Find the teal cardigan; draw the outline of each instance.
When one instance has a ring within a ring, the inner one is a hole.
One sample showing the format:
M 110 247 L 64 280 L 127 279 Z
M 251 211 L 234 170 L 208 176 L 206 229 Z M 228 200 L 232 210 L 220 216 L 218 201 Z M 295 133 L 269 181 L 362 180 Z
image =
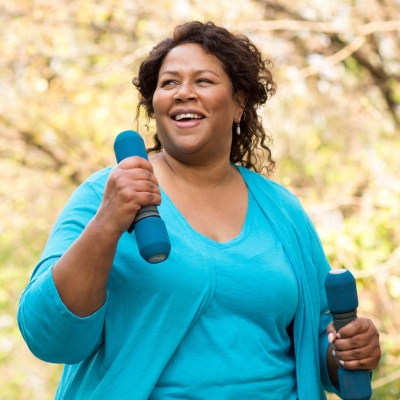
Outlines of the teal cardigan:
M 98 209 L 111 166 L 93 175 L 76 190 L 57 220 L 41 258 L 32 275 L 31 281 L 21 297 L 18 312 L 18 321 L 21 332 L 32 353 L 44 361 L 66 364 L 55 399 L 93 400 L 116 399 L 148 399 L 161 373 L 186 333 L 202 314 L 210 303 L 215 287 L 214 267 L 205 255 L 200 268 L 190 268 L 192 255 L 179 248 L 179 236 L 171 237 L 172 250 L 169 258 L 161 264 L 151 265 L 142 260 L 137 250 L 134 235 L 125 234 L 121 237 L 108 282 L 107 300 L 103 306 L 91 316 L 81 318 L 71 313 L 62 302 L 52 279 L 52 267 L 79 235 Z M 298 395 L 299 400 L 326 399 L 324 390 L 337 392 L 330 382 L 326 364 L 326 352 L 329 344 L 325 330 L 332 318 L 326 314 L 327 306 L 324 288 L 324 279 L 330 268 L 315 230 L 296 197 L 280 185 L 242 167 L 237 167 L 249 188 L 283 245 L 297 278 L 299 290 L 299 302 L 294 321 L 294 341 Z M 174 223 L 162 203 L 158 209 L 167 226 Z
M 331 321 L 328 311 L 324 285 L 325 278 L 330 269 L 319 238 L 313 225 L 301 206 L 297 198 L 281 186 L 261 176 L 243 168 L 239 168 L 243 177 L 283 245 L 297 278 L 300 292 L 299 303 L 294 322 L 294 342 L 296 358 L 296 370 L 299 399 L 325 399 L 324 390 L 338 394 L 337 388 L 332 386 L 328 373 L 326 362 L 326 354 L 329 344 L 326 332 L 326 327 Z

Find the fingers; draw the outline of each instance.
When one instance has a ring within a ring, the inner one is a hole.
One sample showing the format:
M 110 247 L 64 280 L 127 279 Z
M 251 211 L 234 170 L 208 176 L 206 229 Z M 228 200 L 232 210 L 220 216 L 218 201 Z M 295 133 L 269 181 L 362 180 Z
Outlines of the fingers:
M 360 369 L 373 370 L 378 364 L 381 357 L 381 353 L 379 341 L 379 334 L 375 326 L 371 320 L 364 318 L 357 318 L 338 331 L 334 338 L 332 355 L 338 358 L 342 366 L 349 369 Z M 332 334 L 332 328 L 329 328 Z
M 326 330 L 328 335 L 328 339 L 330 343 L 334 343 L 336 341 L 337 337 L 337 332 L 334 326 L 333 322 L 332 322 L 327 326 Z
M 116 188 L 126 195 L 126 200 L 135 203 L 140 207 L 151 204 L 158 205 L 161 201 L 160 192 L 157 179 L 153 173 L 153 167 L 149 161 L 137 156 L 133 156 L 125 159 L 120 162 L 113 172 L 112 180 L 114 178 Z
M 152 173 L 153 173 L 153 168 L 151 163 L 147 160 L 141 157 L 137 156 L 131 156 L 133 157 L 128 157 L 120 162 L 117 166 L 123 169 L 133 169 L 138 168 L 145 169 Z
M 155 202 L 155 205 L 161 199 L 152 195 L 159 195 L 160 193 L 157 180 L 153 174 L 147 170 L 137 168 L 127 170 L 117 169 L 110 174 L 108 185 L 107 189 L 116 191 L 123 197 L 125 201 L 135 200 L 139 200 L 139 207 Z
M 356 318 L 339 330 L 339 337 L 343 339 L 353 337 L 358 334 L 362 334 L 369 331 L 371 335 L 371 330 L 373 323 L 369 319 L 363 318 Z
M 335 349 L 333 355 L 339 359 L 339 362 L 344 368 L 354 370 L 367 370 L 371 371 L 376 368 L 379 362 L 381 356 L 380 349 L 374 346 L 366 346 L 365 348 L 357 349 L 351 351 L 343 352 Z
M 141 207 L 149 205 L 159 205 L 161 202 L 161 197 L 157 179 L 154 175 L 152 166 L 149 161 L 139 157 L 129 157 L 121 161 L 115 168 L 114 167 L 111 171 L 104 190 L 102 202 L 96 215 L 98 221 L 112 231 L 120 232 L 121 234 L 126 231 L 134 220 L 137 212 Z

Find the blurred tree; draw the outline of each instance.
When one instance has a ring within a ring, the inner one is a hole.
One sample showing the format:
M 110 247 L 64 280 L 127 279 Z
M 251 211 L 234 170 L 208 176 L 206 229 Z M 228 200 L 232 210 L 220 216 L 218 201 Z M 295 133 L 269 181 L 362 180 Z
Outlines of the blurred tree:
M 275 137 L 275 154 L 278 159 L 278 168 L 275 179 L 289 186 L 300 198 L 316 224 L 333 267 L 350 269 L 359 279 L 360 314 L 370 316 L 379 325 L 384 351 L 383 363 L 375 375 L 374 391 L 376 398 L 397 398 L 400 390 L 399 345 L 400 320 L 397 316 L 399 305 L 400 238 L 399 221 L 400 217 L 399 146 L 399 108 L 400 49 L 399 45 L 400 13 L 399 3 L 394 1 L 311 2 L 267 1 L 263 21 L 242 23 L 239 27 L 257 37 L 263 43 L 265 51 L 274 61 L 278 79 L 278 94 L 262 113 Z M 391 378 L 378 378 L 389 373 Z
M 61 367 L 41 363 L 31 355 L 20 337 L 15 318 L 18 299 L 41 252 L 56 216 L 75 187 L 96 170 L 113 163 L 112 142 L 120 131 L 137 127 L 134 119 L 137 96 L 130 83 L 141 61 L 158 40 L 170 34 L 177 24 L 190 20 L 210 20 L 247 35 L 261 47 L 265 56 L 273 61 L 279 93 L 259 112 L 275 139 L 273 150 L 278 166 L 274 179 L 288 187 L 298 195 L 316 224 L 333 268 L 349 268 L 358 278 L 361 314 L 371 316 L 380 329 L 385 357 L 374 378 L 374 398 L 397 399 L 399 395 L 400 317 L 398 311 L 400 300 L 400 179 L 399 175 L 400 91 L 400 2 L 396 0 L 301 0 L 294 3 L 287 0 L 266 0 L 236 2 L 203 0 L 105 1 L 18 0 L 1 5 L 0 22 L 0 89 L 0 293 L 0 375 L 6 378 L 0 384 L 0 399 L 49 399 L 53 396 Z M 151 134 L 140 119 L 138 128 L 148 141 Z

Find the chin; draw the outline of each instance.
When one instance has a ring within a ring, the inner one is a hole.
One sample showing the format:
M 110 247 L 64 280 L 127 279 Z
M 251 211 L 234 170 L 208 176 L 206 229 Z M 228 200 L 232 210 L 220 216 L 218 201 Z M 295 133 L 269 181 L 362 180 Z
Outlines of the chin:
M 160 141 L 169 154 L 177 152 L 184 154 L 192 154 L 196 153 L 200 151 L 205 147 L 207 143 L 199 141 L 199 138 L 194 136 L 180 136 L 174 140 Z

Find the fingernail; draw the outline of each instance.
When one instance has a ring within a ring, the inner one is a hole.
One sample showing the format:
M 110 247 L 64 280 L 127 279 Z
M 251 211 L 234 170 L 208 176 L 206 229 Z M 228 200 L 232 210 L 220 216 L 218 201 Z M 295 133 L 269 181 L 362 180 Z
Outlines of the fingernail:
M 344 366 L 344 361 L 343 360 L 339 360 L 339 363 Z
M 337 333 L 336 336 L 338 339 L 341 339 L 341 337 L 340 333 Z
M 333 333 L 329 333 L 328 338 L 329 343 L 332 343 L 333 339 Z

